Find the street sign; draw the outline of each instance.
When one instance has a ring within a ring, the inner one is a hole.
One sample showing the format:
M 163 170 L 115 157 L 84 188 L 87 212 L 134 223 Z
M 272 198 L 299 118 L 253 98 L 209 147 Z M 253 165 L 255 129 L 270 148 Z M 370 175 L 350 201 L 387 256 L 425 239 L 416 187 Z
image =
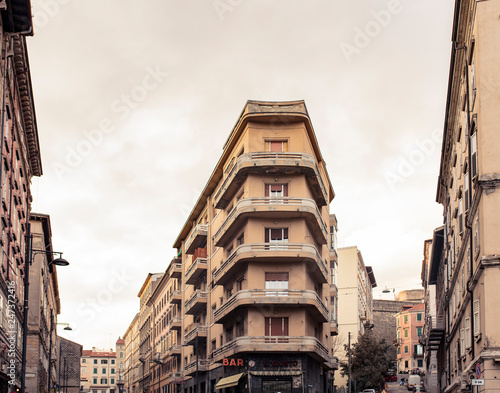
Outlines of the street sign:
M 481 367 L 479 363 L 476 366 L 476 377 L 479 378 L 481 377 Z
M 473 379 L 472 378 L 471 383 L 474 387 L 474 385 L 478 386 L 479 385 L 484 385 L 485 383 L 484 384 L 484 379 Z

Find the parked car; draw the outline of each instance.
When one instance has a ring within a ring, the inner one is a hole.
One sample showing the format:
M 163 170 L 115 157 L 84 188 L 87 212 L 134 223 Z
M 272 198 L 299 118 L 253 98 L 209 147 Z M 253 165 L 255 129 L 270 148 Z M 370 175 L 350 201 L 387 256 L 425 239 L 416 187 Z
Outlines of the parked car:
M 393 382 L 397 381 L 397 375 L 386 375 L 385 377 L 385 381 L 388 382 Z
M 426 390 L 424 386 L 415 386 L 413 391 L 416 392 L 426 392 Z
M 376 393 L 375 389 L 365 389 L 361 392 L 364 393 Z

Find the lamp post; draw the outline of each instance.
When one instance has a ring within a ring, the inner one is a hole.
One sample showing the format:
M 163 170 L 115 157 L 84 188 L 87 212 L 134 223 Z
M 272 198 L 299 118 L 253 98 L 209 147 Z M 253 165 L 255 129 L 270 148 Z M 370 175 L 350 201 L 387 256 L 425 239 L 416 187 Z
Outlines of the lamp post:
M 51 386 L 51 382 L 52 350 L 52 337 L 54 325 L 54 319 L 53 312 L 51 309 L 50 324 L 49 342 L 48 373 L 47 392 L 50 393 Z M 73 329 L 66 323 L 56 323 L 56 325 L 66 325 L 64 329 L 65 330 L 70 331 Z
M 382 291 L 382 293 L 386 294 L 391 292 L 391 289 L 392 289 L 393 294 L 394 298 L 395 301 L 396 299 L 395 288 L 388 288 L 387 285 Z
M 52 259 L 48 263 L 49 270 L 51 273 L 53 265 L 60 266 L 68 266 L 69 262 L 62 258 L 62 252 L 56 252 L 49 250 L 33 250 L 33 234 L 31 234 L 31 224 L 27 223 L 26 247 L 24 285 L 23 319 L 23 340 L 22 347 L 21 370 L 21 388 L 20 393 L 25 393 L 26 387 L 26 367 L 27 345 L 28 320 L 29 298 L 29 272 L 33 256 L 37 254 L 44 254 Z M 59 254 L 59 258 L 55 259 L 53 258 L 53 254 Z M 49 373 L 50 371 L 50 362 L 49 364 Z

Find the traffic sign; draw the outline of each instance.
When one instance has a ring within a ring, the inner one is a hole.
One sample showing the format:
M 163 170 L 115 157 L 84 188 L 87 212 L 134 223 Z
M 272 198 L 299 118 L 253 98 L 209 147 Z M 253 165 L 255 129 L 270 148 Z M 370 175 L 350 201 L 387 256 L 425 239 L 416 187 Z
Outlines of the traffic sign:
M 475 384 L 476 386 L 479 385 L 484 385 L 485 383 L 484 384 L 484 379 L 473 379 L 472 378 L 471 383 L 474 387 Z
M 479 363 L 476 366 L 476 377 L 479 378 L 481 377 L 481 367 Z

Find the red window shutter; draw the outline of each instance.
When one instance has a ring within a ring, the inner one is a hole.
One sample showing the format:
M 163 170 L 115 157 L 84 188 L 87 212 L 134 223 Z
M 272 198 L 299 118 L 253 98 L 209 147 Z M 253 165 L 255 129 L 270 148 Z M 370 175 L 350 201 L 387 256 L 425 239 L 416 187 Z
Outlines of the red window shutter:
M 270 144 L 270 151 L 273 152 L 282 152 L 283 150 L 283 145 L 282 141 L 271 141 Z
M 289 273 L 287 272 L 266 272 L 265 275 L 265 281 L 288 281 L 289 277 Z

